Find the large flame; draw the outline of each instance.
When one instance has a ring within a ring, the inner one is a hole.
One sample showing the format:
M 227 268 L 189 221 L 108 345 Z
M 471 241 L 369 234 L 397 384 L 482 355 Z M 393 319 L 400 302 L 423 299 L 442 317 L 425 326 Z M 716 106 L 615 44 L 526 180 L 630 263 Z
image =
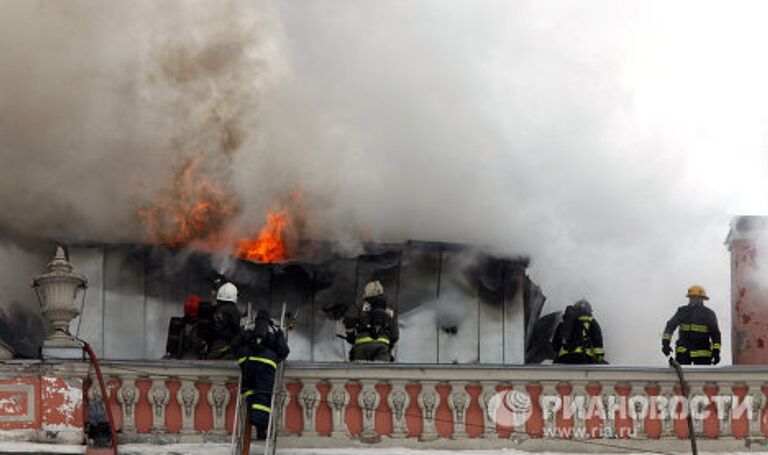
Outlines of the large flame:
M 257 237 L 241 239 L 237 242 L 236 257 L 256 262 L 283 262 L 296 255 L 296 251 L 291 251 L 296 248 L 299 235 L 305 220 L 305 214 L 303 202 L 303 193 L 299 190 L 295 190 L 287 200 L 276 199 L 274 203 L 276 208 L 268 211 L 266 223 L 261 229 Z
M 156 243 L 178 246 L 202 239 L 212 242 L 237 213 L 238 201 L 234 194 L 209 179 L 204 173 L 199 171 L 199 160 L 192 158 L 183 163 L 174 176 L 171 186 L 156 198 L 152 205 L 143 207 L 138 210 L 138 216 L 144 221 L 150 240 Z
M 236 254 L 240 258 L 257 262 L 281 262 L 288 259 L 288 251 L 286 246 L 285 233 L 288 223 L 288 219 L 285 210 L 278 211 L 270 211 L 267 216 L 267 222 L 261 230 L 257 238 L 251 239 L 241 239 L 238 243 Z
M 299 230 L 297 226 L 303 218 L 300 191 L 294 192 L 285 204 L 277 198 L 274 209 L 268 210 L 265 225 L 259 229 L 257 236 L 238 236 L 233 233 L 232 222 L 237 214 L 240 203 L 235 193 L 209 179 L 199 171 L 198 160 L 192 159 L 183 164 L 173 178 L 171 186 L 156 198 L 152 205 L 139 208 L 138 215 L 145 224 L 150 241 L 175 247 L 189 245 L 204 251 L 229 251 L 239 258 L 252 261 L 269 263 L 286 261 L 294 255 L 290 248 L 295 247 Z

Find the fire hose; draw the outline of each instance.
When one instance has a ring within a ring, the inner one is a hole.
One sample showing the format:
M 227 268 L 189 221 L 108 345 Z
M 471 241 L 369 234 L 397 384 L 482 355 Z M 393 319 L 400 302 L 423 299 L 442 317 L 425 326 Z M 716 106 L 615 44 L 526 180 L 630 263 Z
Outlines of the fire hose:
M 88 355 L 91 364 L 93 365 L 99 385 L 102 398 L 102 402 L 106 413 L 110 429 L 111 439 L 111 449 L 115 455 L 117 453 L 117 436 L 115 427 L 115 423 L 111 408 L 107 403 L 108 397 L 106 387 L 100 367 L 98 359 L 90 344 L 76 336 L 74 338 L 81 344 L 83 349 Z M 72 336 L 69 333 L 61 329 L 55 329 L 70 336 Z
M 681 366 L 674 358 L 670 356 L 669 361 L 670 366 L 675 370 L 683 395 L 685 396 L 688 407 L 687 413 L 687 421 L 691 446 L 692 455 L 698 455 L 696 438 L 693 421 L 692 412 L 690 408 L 689 393 L 689 388 L 687 382 L 685 381 L 683 371 Z
M 88 343 L 82 340 L 78 339 L 86 353 L 87 353 L 94 368 L 99 385 L 102 398 L 102 402 L 105 409 L 109 424 L 111 436 L 111 448 L 114 454 L 117 454 L 117 436 L 115 428 L 115 424 L 111 408 L 108 404 L 108 397 L 106 387 L 96 354 Z

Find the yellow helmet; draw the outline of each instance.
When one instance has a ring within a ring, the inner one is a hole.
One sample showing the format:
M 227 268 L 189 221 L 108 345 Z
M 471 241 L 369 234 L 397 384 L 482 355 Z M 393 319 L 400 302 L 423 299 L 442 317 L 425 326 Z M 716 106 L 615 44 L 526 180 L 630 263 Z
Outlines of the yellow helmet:
M 709 299 L 704 288 L 702 286 L 698 285 L 692 285 L 692 286 L 688 288 L 687 297 L 700 297 L 704 299 L 704 300 L 708 300 Z

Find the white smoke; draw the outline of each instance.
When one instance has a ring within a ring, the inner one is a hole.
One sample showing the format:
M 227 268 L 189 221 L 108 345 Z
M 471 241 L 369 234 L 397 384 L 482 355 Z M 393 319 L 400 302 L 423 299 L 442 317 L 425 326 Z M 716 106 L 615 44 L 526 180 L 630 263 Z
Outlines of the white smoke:
M 24 250 L 15 244 L 11 243 L 0 242 L 0 302 L 8 304 L 33 301 L 37 302 L 31 285 L 32 277 L 42 272 L 46 257 L 42 251 L 32 251 Z M 19 283 L 19 279 L 24 280 Z M 0 305 L 2 307 L 8 305 Z
M 733 214 L 765 211 L 766 159 L 763 148 L 766 89 L 761 81 L 768 73 L 768 67 L 755 57 L 766 34 L 756 17 L 757 3 L 725 12 L 711 4 L 648 4 L 636 11 L 608 1 L 591 8 L 565 2 L 479 2 L 471 6 L 441 2 L 419 4 L 367 2 L 323 15 L 328 5 L 280 7 L 294 76 L 278 92 L 278 105 L 268 105 L 277 125 L 287 115 L 294 121 L 268 130 L 266 141 L 280 144 L 285 171 L 320 194 L 328 194 L 357 219 L 366 220 L 380 239 L 428 238 L 487 244 L 499 251 L 532 256 L 532 274 L 549 298 L 546 310 L 559 309 L 583 296 L 591 301 L 605 332 L 609 360 L 614 363 L 662 364 L 659 342 L 664 323 L 685 300 L 685 289 L 695 282 L 706 286 L 728 341 L 729 315 L 729 258 L 723 243 Z
M 449 295 L 443 295 L 439 298 L 424 304 L 425 307 L 434 309 L 436 316 L 438 327 L 448 333 L 456 333 L 456 330 L 461 321 L 465 320 L 469 314 L 469 307 L 466 295 Z
M 546 310 L 557 310 L 581 297 L 589 299 L 605 333 L 608 359 L 614 363 L 661 363 L 657 345 L 664 322 L 684 300 L 685 289 L 694 282 L 706 286 L 727 340 L 729 293 L 728 253 L 722 244 L 733 214 L 766 212 L 768 158 L 764 154 L 768 64 L 759 58 L 768 33 L 760 22 L 762 3 L 744 3 L 725 11 L 715 4 L 646 2 L 641 9 L 611 2 L 586 5 L 558 1 L 484 2 L 316 2 L 298 5 L 283 2 L 117 1 L 30 2 L 10 0 L 0 18 L 0 42 L 20 44 L 0 46 L 0 154 L 3 164 L 0 192 L 4 210 L 0 233 L 110 241 L 134 240 L 143 234 L 134 210 L 168 183 L 173 170 L 188 156 L 203 156 L 208 176 L 220 179 L 238 194 L 241 226 L 258 226 L 274 196 L 302 187 L 308 204 L 311 236 L 354 244 L 356 239 L 401 240 L 410 238 L 478 243 L 503 253 L 531 255 L 533 276 L 549 298 Z

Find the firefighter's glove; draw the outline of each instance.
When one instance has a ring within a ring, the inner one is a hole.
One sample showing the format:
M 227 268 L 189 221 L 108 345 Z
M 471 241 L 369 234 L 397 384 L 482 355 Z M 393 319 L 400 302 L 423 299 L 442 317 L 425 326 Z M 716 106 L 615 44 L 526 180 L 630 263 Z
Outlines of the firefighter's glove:
M 719 364 L 720 360 L 720 350 L 716 349 L 714 351 L 713 349 L 712 362 L 715 365 Z
M 240 327 L 244 330 L 253 330 L 254 328 L 254 322 L 251 318 L 245 317 L 244 317 L 240 319 Z
M 662 340 L 662 352 L 665 356 L 669 356 L 670 355 L 672 351 L 671 347 L 670 342 L 669 340 Z

